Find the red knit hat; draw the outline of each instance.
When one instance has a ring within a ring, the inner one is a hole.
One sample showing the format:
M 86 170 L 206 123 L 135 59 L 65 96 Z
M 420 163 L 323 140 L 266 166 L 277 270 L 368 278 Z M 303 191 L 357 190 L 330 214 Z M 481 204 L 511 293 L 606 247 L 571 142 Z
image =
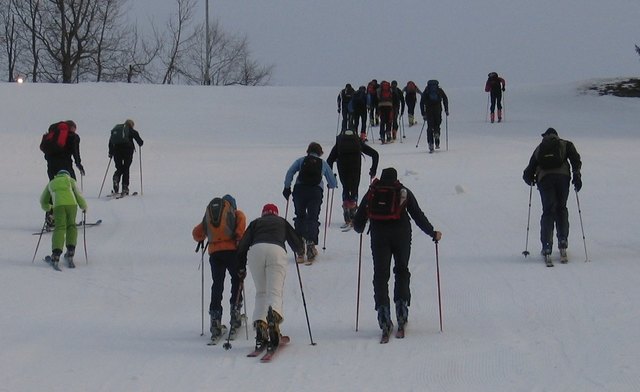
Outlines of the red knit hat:
M 272 204 L 265 204 L 263 207 L 262 212 L 262 216 L 269 215 L 278 215 L 278 208 L 276 205 Z

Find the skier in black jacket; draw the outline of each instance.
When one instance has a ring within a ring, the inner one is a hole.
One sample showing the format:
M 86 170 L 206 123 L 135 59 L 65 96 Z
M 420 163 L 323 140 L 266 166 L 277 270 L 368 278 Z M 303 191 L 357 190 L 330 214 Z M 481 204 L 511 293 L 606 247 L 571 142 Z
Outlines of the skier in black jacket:
M 372 180 L 375 177 L 379 159 L 379 155 L 377 151 L 365 143 L 357 136 L 356 131 L 346 130 L 336 137 L 336 143 L 332 149 L 327 159 L 328 164 L 333 171 L 333 163 L 337 161 L 337 166 L 338 172 L 342 186 L 343 216 L 345 221 L 344 229 L 350 226 L 357 207 L 358 197 L 358 190 L 361 177 L 362 153 L 372 158 L 372 163 L 369 171 L 369 175 Z
M 375 181 L 361 201 L 353 221 L 354 230 L 359 233 L 363 233 L 368 219 L 371 221 L 369 230 L 371 234 L 371 248 L 374 266 L 374 276 L 373 280 L 375 308 L 378 314 L 378 323 L 384 334 L 389 334 L 393 328 L 390 313 L 390 305 L 388 283 L 390 276 L 391 259 L 392 255 L 395 263 L 393 270 L 395 276 L 394 299 L 398 328 L 402 330 L 408 319 L 408 309 L 411 297 L 410 290 L 410 274 L 408 266 L 411 248 L 411 235 L 412 231 L 410 217 L 414 219 L 419 228 L 436 242 L 440 240 L 442 236 L 441 232 L 435 230 L 419 206 L 415 197 L 412 192 L 397 180 L 397 171 L 393 168 L 387 168 L 382 171 L 379 181 Z M 376 185 L 396 188 L 400 194 L 397 216 L 383 218 L 379 216 L 373 217 L 373 205 L 369 208 L 370 196 L 376 192 Z
M 134 128 L 134 124 L 133 120 L 127 119 L 124 124 L 118 124 L 112 129 L 108 147 L 109 149 L 109 157 L 113 158 L 116 170 L 113 176 L 113 193 L 118 193 L 120 181 L 122 178 L 122 194 L 129 194 L 129 187 L 130 167 L 132 163 L 135 146 L 133 141 L 135 140 L 140 147 L 144 144 L 138 132 Z

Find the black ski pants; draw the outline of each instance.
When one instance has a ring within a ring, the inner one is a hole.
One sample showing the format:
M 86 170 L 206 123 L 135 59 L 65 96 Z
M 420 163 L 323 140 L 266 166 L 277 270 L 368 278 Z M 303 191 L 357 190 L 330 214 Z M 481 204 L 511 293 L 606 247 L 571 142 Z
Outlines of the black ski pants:
M 122 181 L 122 189 L 129 189 L 130 168 L 133 158 L 133 150 L 116 150 L 113 155 L 113 158 L 116 170 L 113 176 L 114 182 L 120 182 L 120 178 Z
M 540 222 L 541 231 L 540 238 L 543 249 L 551 249 L 553 244 L 553 234 L 555 225 L 558 242 L 566 242 L 568 240 L 569 226 L 567 204 L 568 197 L 570 190 L 570 177 L 566 175 L 553 173 L 545 175 L 538 183 L 538 189 L 540 193 L 543 211 Z
M 381 223 L 371 222 L 371 246 L 374 268 L 373 286 L 374 290 L 374 301 L 376 310 L 381 306 L 390 306 L 388 282 L 390 278 L 392 256 L 394 261 L 393 272 L 395 276 L 393 302 L 406 301 L 409 305 L 411 296 L 410 291 L 410 273 L 408 267 L 411 248 L 411 227 L 406 227 L 400 223 Z
M 361 133 L 366 133 L 367 120 L 366 122 L 367 117 L 366 108 L 362 111 L 354 111 L 351 115 L 351 129 L 355 132 L 357 132 L 360 123 L 361 121 Z
M 392 127 L 394 120 L 394 111 L 392 106 L 379 106 L 380 120 L 380 137 L 381 141 L 391 141 L 391 136 Z
M 494 113 L 495 111 L 496 105 L 498 110 L 502 110 L 502 102 L 501 104 L 502 98 L 502 92 L 503 91 L 499 90 L 495 92 L 493 91 L 490 92 L 490 99 L 491 103 L 490 108 L 490 113 Z
M 440 128 L 442 121 L 442 112 L 440 107 L 434 107 L 426 110 L 427 134 L 427 141 L 429 145 L 433 145 L 435 140 L 437 144 L 439 144 L 440 132 Z
M 238 251 L 232 250 L 224 250 L 210 254 L 209 259 L 212 277 L 211 296 L 209 311 L 211 315 L 222 315 L 223 308 L 222 303 L 226 273 L 228 271 L 231 278 L 231 284 L 230 309 L 234 306 L 238 300 L 238 296 L 240 296 L 238 304 L 242 304 L 242 297 L 239 291 L 240 283 L 240 279 L 238 276 L 236 255 Z

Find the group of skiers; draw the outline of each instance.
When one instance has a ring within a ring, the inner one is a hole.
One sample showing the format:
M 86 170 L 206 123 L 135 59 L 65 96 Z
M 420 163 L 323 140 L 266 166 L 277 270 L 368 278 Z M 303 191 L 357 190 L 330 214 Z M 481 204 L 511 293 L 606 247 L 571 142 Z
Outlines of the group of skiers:
M 77 187 L 76 176 L 73 166 L 74 162 L 82 177 L 86 174 L 81 162 L 80 149 L 80 138 L 77 132 L 77 124 L 71 120 L 55 122 L 50 125 L 47 132 L 42 136 L 40 148 L 47 163 L 47 173 L 49 181 L 40 198 L 40 204 L 45 213 L 45 222 L 42 231 L 53 230 L 52 241 L 52 252 L 50 258 L 52 266 L 57 269 L 63 249 L 66 245 L 64 257 L 69 268 L 75 268 L 73 260 L 77 239 L 77 228 L 76 219 L 78 206 L 85 215 L 88 204 Z M 118 187 L 121 177 L 123 194 L 128 194 L 129 178 L 129 172 L 134 150 L 134 139 L 140 147 L 144 143 L 138 132 L 134 128 L 134 122 L 129 119 L 123 124 L 118 124 L 112 129 L 109 140 L 108 149 L 109 158 L 115 160 L 116 172 L 113 177 L 113 193 L 118 193 Z

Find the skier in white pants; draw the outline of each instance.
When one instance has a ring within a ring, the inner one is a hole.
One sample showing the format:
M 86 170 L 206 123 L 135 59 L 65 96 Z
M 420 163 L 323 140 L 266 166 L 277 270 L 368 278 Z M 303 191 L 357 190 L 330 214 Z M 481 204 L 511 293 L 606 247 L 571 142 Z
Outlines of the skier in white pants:
M 240 278 L 244 279 L 246 275 L 246 266 L 249 265 L 256 291 L 253 317 L 256 334 L 256 349 L 266 346 L 278 346 L 280 334 L 279 325 L 283 319 L 283 291 L 287 264 L 288 260 L 285 247 L 285 241 L 296 254 L 303 254 L 305 247 L 304 241 L 284 218 L 278 216 L 278 208 L 273 204 L 266 204 L 263 208 L 261 217 L 251 222 L 244 234 L 238 246 L 238 267 Z

